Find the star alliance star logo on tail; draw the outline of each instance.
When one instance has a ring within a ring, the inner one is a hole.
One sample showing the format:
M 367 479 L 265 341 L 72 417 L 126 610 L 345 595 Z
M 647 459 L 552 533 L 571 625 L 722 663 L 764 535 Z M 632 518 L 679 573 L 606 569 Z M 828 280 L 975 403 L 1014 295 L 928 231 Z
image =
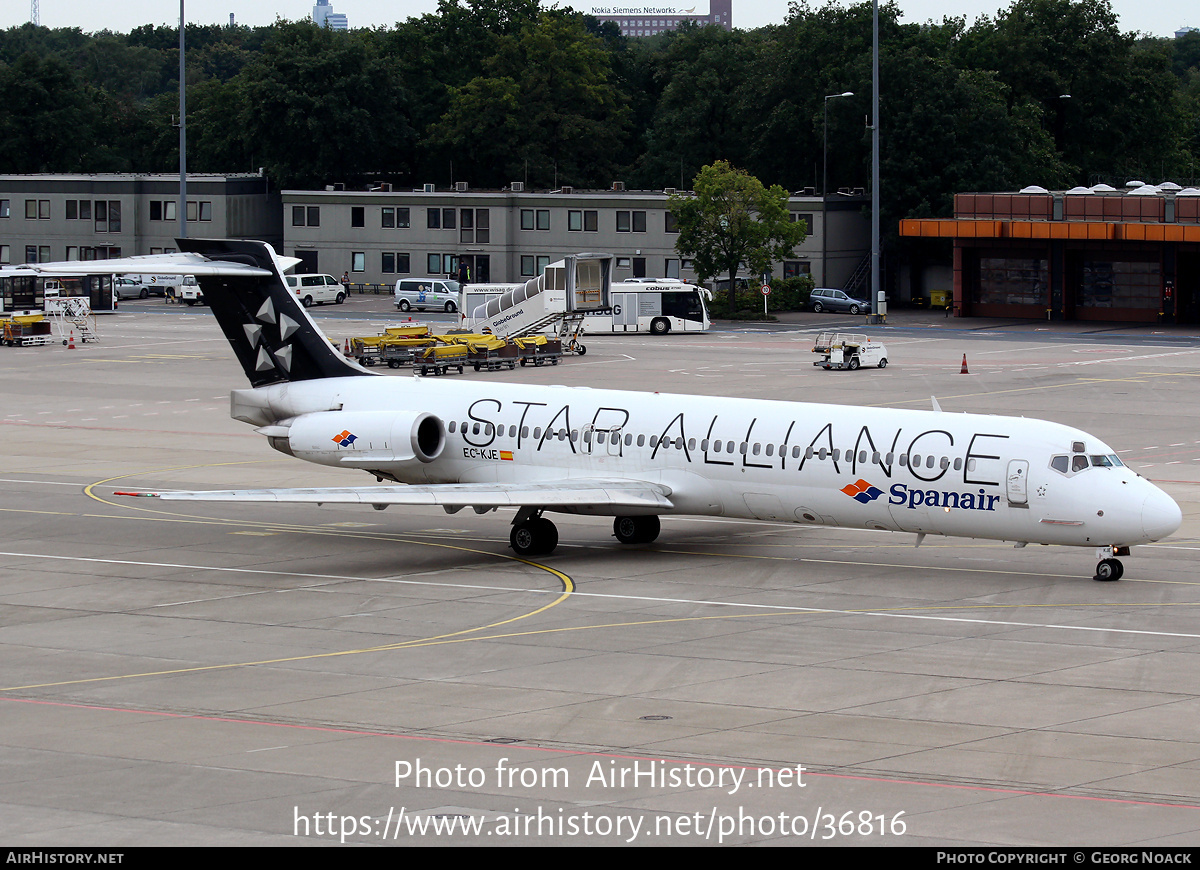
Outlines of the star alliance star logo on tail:
M 863 504 L 868 504 L 881 496 L 884 493 L 879 489 L 863 479 L 859 480 L 842 488 L 840 491 Z
M 332 437 L 332 441 L 343 447 L 349 447 L 357 440 L 357 436 L 353 435 L 349 430 L 343 430 L 342 432 Z

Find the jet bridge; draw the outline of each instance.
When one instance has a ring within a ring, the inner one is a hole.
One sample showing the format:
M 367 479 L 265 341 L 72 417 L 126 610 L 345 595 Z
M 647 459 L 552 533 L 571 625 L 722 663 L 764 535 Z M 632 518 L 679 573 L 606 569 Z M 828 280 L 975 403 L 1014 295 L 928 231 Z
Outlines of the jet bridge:
M 603 253 L 580 253 L 571 255 L 546 267 L 543 274 L 476 307 L 470 312 L 465 325 L 476 332 L 489 331 L 495 336 L 507 339 L 536 334 L 547 334 L 573 343 L 582 332 L 585 314 L 606 310 L 610 307 L 613 255 Z

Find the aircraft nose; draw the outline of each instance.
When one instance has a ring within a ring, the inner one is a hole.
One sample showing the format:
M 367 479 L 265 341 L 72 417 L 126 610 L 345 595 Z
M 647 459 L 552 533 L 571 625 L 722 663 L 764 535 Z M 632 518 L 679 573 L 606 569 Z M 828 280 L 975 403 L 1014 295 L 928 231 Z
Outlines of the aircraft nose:
M 1161 540 L 1174 532 L 1180 527 L 1182 520 L 1181 510 L 1175 501 L 1156 486 L 1143 503 L 1141 513 L 1143 529 L 1148 539 L 1154 541 Z

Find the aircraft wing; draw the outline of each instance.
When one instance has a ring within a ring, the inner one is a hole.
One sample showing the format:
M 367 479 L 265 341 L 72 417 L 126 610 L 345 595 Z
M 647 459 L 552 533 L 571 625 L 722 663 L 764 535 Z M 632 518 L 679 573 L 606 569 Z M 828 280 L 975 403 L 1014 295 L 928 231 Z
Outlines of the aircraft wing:
M 669 486 L 634 480 L 577 479 L 551 482 L 455 484 L 205 491 L 119 492 L 114 495 L 152 497 L 168 500 L 265 502 L 290 503 L 440 506 L 449 509 L 533 506 L 548 509 L 575 507 L 609 507 L 668 510 L 672 508 Z
M 196 253 L 181 252 L 172 254 L 156 254 L 104 260 L 78 261 L 66 261 L 38 264 L 26 264 L 7 269 L 4 273 L 32 274 L 48 277 L 71 277 L 85 275 L 161 274 L 205 276 L 224 275 L 266 277 L 273 275 L 271 271 L 245 263 L 212 259 Z M 300 262 L 297 258 L 277 257 L 282 269 L 286 271 Z

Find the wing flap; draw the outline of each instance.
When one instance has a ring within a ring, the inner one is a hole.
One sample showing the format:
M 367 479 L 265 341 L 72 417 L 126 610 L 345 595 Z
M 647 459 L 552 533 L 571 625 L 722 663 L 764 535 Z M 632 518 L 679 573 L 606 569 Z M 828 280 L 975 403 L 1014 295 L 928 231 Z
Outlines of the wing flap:
M 155 497 L 167 500 L 335 504 L 397 505 L 489 508 L 530 506 L 539 508 L 605 506 L 612 507 L 671 510 L 670 487 L 639 480 L 582 480 L 521 484 L 454 484 L 205 491 L 116 492 L 115 495 Z

